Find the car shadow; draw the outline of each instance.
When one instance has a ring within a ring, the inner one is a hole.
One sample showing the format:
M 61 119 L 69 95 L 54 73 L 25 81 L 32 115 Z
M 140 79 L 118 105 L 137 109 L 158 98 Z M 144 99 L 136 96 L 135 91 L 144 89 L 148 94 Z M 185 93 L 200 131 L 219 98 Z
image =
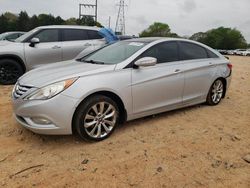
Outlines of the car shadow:
M 147 126 L 144 124 L 146 124 L 150 122 L 151 124 L 153 120 L 157 121 L 162 120 L 162 119 L 167 120 L 168 117 L 173 116 L 180 115 L 184 115 L 188 112 L 193 111 L 191 110 L 196 110 L 204 108 L 208 107 L 207 106 L 206 104 L 200 104 L 192 106 L 191 106 L 179 109 L 169 111 L 161 113 L 148 116 L 134 120 L 130 121 L 120 125 L 119 126 L 116 130 L 116 131 L 120 131 L 120 130 L 124 131 L 127 129 L 133 128 L 135 126 Z

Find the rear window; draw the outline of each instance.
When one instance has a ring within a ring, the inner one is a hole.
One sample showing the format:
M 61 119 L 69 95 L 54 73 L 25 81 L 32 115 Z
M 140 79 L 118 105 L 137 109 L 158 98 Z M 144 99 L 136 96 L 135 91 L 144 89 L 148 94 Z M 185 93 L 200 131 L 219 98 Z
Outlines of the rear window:
M 186 42 L 180 42 L 180 55 L 182 60 L 186 60 L 199 59 L 203 59 L 208 58 L 208 55 L 206 49 L 198 45 L 192 43 Z
M 98 31 L 92 30 L 88 30 L 87 33 L 88 33 L 88 37 L 90 40 L 93 39 L 101 39 L 104 38 L 100 35 L 99 35 Z
M 64 30 L 63 31 L 63 41 L 75 41 L 84 40 L 88 40 L 88 36 L 87 31 L 79 29 L 66 29 Z
M 218 58 L 218 56 L 214 53 L 211 51 L 207 49 L 207 53 L 209 58 Z

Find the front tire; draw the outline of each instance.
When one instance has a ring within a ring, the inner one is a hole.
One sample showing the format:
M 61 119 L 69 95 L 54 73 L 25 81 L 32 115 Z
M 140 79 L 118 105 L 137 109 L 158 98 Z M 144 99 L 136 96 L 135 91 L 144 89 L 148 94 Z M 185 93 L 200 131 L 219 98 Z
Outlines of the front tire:
M 22 66 L 16 61 L 11 59 L 2 59 L 4 60 L 0 60 L 0 84 L 4 85 L 8 85 L 15 84 L 20 76 L 22 76 L 24 73 Z
M 207 104 L 213 106 L 218 105 L 221 101 L 223 97 L 224 91 L 225 93 L 224 88 L 225 88 L 224 85 L 223 81 L 220 79 L 219 79 L 215 81 L 212 85 L 209 91 L 207 98 Z
M 95 95 L 89 98 L 79 106 L 74 117 L 73 126 L 75 126 L 77 132 L 81 138 L 87 141 L 101 141 L 108 138 L 114 131 L 119 121 L 119 109 L 116 103 L 111 99 L 105 96 L 101 95 Z

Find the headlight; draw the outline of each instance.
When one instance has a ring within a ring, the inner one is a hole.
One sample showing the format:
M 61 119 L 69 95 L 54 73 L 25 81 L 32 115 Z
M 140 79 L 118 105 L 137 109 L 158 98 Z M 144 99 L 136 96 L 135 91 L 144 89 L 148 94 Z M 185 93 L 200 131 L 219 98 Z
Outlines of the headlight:
M 74 79 L 70 79 L 63 81 L 52 84 L 44 87 L 32 93 L 24 98 L 24 99 L 29 100 L 46 100 L 51 98 L 55 96 L 63 91 L 72 85 L 77 79 L 76 78 Z

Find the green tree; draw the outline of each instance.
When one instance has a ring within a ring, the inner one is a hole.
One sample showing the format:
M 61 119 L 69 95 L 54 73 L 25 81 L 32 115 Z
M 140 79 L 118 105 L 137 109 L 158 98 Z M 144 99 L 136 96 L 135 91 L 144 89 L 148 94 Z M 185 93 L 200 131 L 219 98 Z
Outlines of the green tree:
M 27 13 L 28 12 L 22 11 L 21 11 L 17 20 L 17 25 L 16 23 L 17 30 L 22 31 L 28 31 L 29 29 L 29 21 L 30 19 Z
M 194 40 L 199 42 L 204 43 L 204 38 L 208 37 L 207 36 L 207 33 L 201 32 L 199 32 L 194 34 L 188 39 Z
M 246 48 L 247 46 L 246 40 L 240 31 L 236 29 L 221 27 L 218 28 L 210 30 L 205 33 L 197 33 L 193 35 L 190 39 L 196 40 L 205 44 L 213 48 L 218 49 L 224 49 L 228 50 L 240 48 Z
M 8 19 L 8 21 L 14 22 L 17 21 L 18 17 L 18 16 L 10 12 L 6 12 L 5 14 L 4 12 L 4 16 Z
M 75 18 L 70 18 L 66 20 L 65 23 L 67 25 L 77 25 L 77 19 Z
M 88 16 L 83 16 L 81 19 L 77 19 L 77 23 L 78 25 L 91 26 L 95 26 L 96 24 L 93 18 L 94 17 Z
M 37 16 L 35 15 L 33 15 L 30 19 L 29 25 L 29 29 L 27 30 L 31 30 L 41 25 L 39 25 L 39 20 Z
M 96 21 L 96 26 L 99 27 L 104 27 L 101 23 L 97 22 Z
M 159 22 L 155 22 L 155 23 L 149 26 L 150 27 L 143 31 L 141 31 L 143 32 L 138 35 L 141 37 L 177 37 L 179 36 L 175 33 L 171 33 L 171 30 L 168 24 L 161 23 Z
M 70 25 L 78 25 L 95 26 L 102 27 L 102 26 L 99 22 L 95 22 L 93 18 L 94 17 L 87 16 L 80 18 L 82 19 L 71 18 L 67 20 L 66 21 L 59 16 L 55 17 L 51 14 L 47 14 L 33 15 L 31 18 L 25 11 L 21 11 L 19 15 L 16 15 L 12 13 L 8 12 L 4 13 L 5 14 L 0 15 L 0 33 L 1 33 L 9 31 L 14 31 L 18 30 L 23 31 L 28 31 L 33 29 L 39 26 L 54 25 L 61 25 L 65 24 Z
M 65 24 L 65 21 L 59 16 L 57 16 L 54 21 L 54 24 L 57 25 L 61 25 Z
M 45 14 L 41 14 L 38 16 L 38 20 L 39 26 L 54 25 L 55 23 L 55 17 L 50 14 L 49 15 Z
M 8 19 L 2 14 L 0 17 L 0 27 L 1 25 L 0 29 L 0 33 L 3 33 L 7 31 L 8 29 Z
M 90 16 L 84 16 L 80 19 L 77 19 L 76 21 L 76 25 L 90 26 L 94 26 L 103 27 L 99 22 L 95 22 L 94 18 Z M 70 21 L 75 21 L 75 20 L 71 18 L 71 19 L 66 21 L 66 23 Z
M 17 30 L 17 26 L 16 26 L 18 18 L 18 15 L 12 14 L 14 13 L 7 12 L 3 15 L 7 18 L 8 22 L 7 30 L 10 31 L 15 31 Z

